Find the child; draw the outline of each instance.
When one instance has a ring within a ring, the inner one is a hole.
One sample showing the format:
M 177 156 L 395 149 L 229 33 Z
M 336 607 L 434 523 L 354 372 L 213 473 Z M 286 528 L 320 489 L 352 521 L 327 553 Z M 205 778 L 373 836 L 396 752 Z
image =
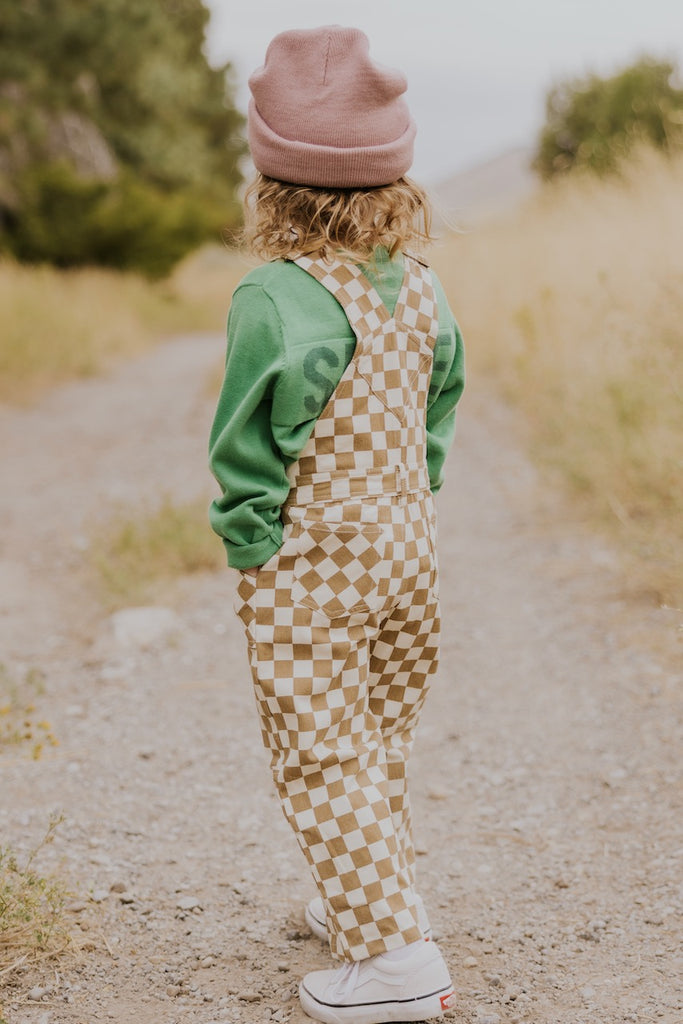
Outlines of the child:
M 415 129 L 402 95 L 407 87 L 403 75 L 371 62 L 366 35 L 355 29 L 336 26 L 280 33 L 270 44 L 264 65 L 250 78 L 249 141 L 258 177 L 247 194 L 247 234 L 256 252 L 272 261 L 247 275 L 232 296 L 225 377 L 210 440 L 210 462 L 223 494 L 211 507 L 211 523 L 225 542 L 229 564 L 241 572 L 236 606 L 245 628 L 261 726 L 281 804 L 312 870 L 320 894 L 306 909 L 307 920 L 345 966 L 307 974 L 300 987 L 301 1006 L 312 1018 L 332 1024 L 419 1020 L 443 1014 L 455 998 L 447 969 L 430 934 L 426 913 L 416 890 L 406 770 L 415 727 L 438 656 L 439 621 L 433 497 L 454 432 L 455 406 L 463 387 L 462 342 L 440 285 L 420 259 L 400 252 L 408 243 L 429 239 L 429 214 L 425 193 L 404 176 L 411 164 Z

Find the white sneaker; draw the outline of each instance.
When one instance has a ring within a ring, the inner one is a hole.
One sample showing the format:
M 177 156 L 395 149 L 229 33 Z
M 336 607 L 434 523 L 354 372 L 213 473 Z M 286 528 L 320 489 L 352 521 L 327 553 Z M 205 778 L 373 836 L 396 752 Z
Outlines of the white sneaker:
M 326 921 L 326 914 L 322 897 L 315 897 L 307 905 L 305 911 L 305 920 L 314 935 L 326 943 L 329 939 Z M 416 895 L 415 899 L 419 926 L 426 938 L 432 938 L 432 929 L 421 897 Z
M 394 960 L 382 955 L 348 964 L 337 970 L 314 971 L 305 976 L 299 988 L 301 1006 L 309 1016 L 326 1024 L 388 1024 L 392 1022 L 420 1021 L 440 1016 L 454 1005 L 455 996 L 448 970 L 435 943 L 429 940 L 414 943 L 415 950 L 402 959 Z

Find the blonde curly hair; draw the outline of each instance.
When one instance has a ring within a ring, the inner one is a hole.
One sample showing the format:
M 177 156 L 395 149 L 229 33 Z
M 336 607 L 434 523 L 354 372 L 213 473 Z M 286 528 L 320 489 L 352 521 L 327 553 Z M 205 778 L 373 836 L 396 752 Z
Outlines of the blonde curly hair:
M 258 174 L 245 193 L 245 224 L 242 237 L 249 249 L 263 260 L 291 259 L 303 254 L 326 258 L 336 254 L 363 264 L 369 263 L 377 246 L 385 247 L 391 257 L 407 246 L 421 250 L 431 239 L 431 205 L 424 190 L 406 176 L 387 186 L 359 189 L 330 189 L 290 184 Z

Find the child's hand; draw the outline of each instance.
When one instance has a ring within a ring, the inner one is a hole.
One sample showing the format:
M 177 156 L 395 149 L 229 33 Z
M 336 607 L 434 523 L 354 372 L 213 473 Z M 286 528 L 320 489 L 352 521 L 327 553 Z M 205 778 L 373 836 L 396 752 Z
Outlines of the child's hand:
M 245 574 L 254 577 L 256 577 L 258 573 L 260 566 L 256 566 L 242 570 Z

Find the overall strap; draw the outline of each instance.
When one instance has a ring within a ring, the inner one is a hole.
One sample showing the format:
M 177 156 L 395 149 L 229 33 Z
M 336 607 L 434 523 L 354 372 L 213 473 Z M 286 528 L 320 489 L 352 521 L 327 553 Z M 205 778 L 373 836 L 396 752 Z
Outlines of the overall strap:
M 336 299 L 343 309 L 351 327 L 360 343 L 364 337 L 374 333 L 385 323 L 392 318 L 376 290 L 364 274 L 355 264 L 333 258 L 329 260 L 318 259 L 302 256 L 293 261 L 322 284 Z
M 436 342 L 439 324 L 436 297 L 431 273 L 427 264 L 413 254 L 406 252 L 404 277 L 394 312 L 394 318 L 407 327 L 410 332 L 418 336 L 428 347 L 433 349 Z

